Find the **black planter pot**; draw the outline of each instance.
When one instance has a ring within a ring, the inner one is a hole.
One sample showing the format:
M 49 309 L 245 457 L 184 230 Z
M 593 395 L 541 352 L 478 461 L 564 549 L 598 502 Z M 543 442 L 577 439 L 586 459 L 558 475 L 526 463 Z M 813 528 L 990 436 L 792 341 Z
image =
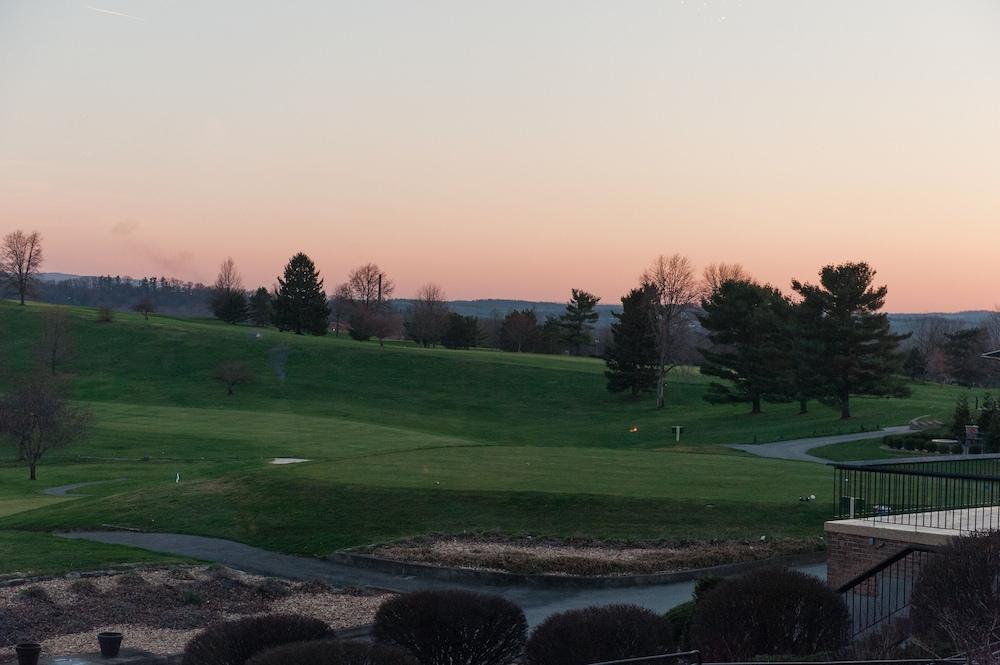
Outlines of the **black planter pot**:
M 41 651 L 41 645 L 37 643 L 18 643 L 15 647 L 18 663 L 18 665 L 37 665 Z
M 118 632 L 103 632 L 98 634 L 98 640 L 100 645 L 101 655 L 104 658 L 114 658 L 118 656 L 123 637 L 122 633 Z

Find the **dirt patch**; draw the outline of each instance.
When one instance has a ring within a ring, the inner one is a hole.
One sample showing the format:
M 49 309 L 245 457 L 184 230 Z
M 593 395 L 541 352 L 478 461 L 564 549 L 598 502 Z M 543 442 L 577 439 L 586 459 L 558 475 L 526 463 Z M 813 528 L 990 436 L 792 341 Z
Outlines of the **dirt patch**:
M 196 632 L 215 621 L 249 615 L 273 613 L 296 613 L 323 619 L 336 630 L 370 623 L 378 607 L 388 595 L 352 589 L 332 588 L 322 582 L 295 583 L 273 578 L 248 575 L 222 567 L 189 567 L 184 568 L 137 571 L 71 580 L 61 578 L 31 584 L 0 588 L 0 662 L 14 655 L 12 645 L 21 641 L 41 641 L 47 656 L 97 650 L 96 632 L 112 630 L 124 632 L 124 646 L 163 654 L 179 652 Z
M 823 548 L 821 539 L 790 539 L 755 541 L 728 541 L 634 542 L 516 538 L 488 535 L 461 535 L 424 537 L 366 548 L 360 552 L 392 560 L 523 574 L 604 575 L 619 575 L 663 573 L 819 551 Z

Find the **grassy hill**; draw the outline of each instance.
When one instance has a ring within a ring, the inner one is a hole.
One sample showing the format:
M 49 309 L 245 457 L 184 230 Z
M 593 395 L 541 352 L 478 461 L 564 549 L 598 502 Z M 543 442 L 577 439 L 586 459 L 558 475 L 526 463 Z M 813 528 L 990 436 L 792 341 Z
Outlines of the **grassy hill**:
M 808 416 L 798 416 L 794 405 L 767 405 L 763 415 L 751 416 L 743 406 L 711 406 L 702 399 L 707 380 L 692 371 L 675 373 L 668 386 L 668 408 L 655 410 L 650 399 L 629 401 L 604 390 L 603 363 L 592 359 L 420 348 L 402 342 L 380 346 L 336 337 L 311 338 L 209 321 L 118 314 L 113 323 L 99 323 L 93 309 L 70 309 L 75 352 L 60 371 L 73 379 L 73 397 L 93 411 L 94 424 L 85 441 L 45 460 L 33 485 L 8 451 L 0 448 L 0 562 L 16 549 L 21 565 L 41 569 L 81 565 L 67 542 L 40 549 L 33 565 L 17 546 L 28 531 L 36 542 L 50 529 L 117 526 L 222 536 L 283 551 L 312 554 L 424 533 L 490 529 L 517 534 L 635 538 L 745 538 L 820 535 L 829 502 L 799 503 L 799 494 L 828 495 L 830 470 L 816 465 L 758 459 L 718 445 L 725 443 L 767 441 L 901 424 L 918 415 L 945 416 L 953 407 L 955 388 L 918 384 L 908 399 L 857 399 L 855 419 L 844 425 L 833 410 L 817 404 Z M 0 390 L 31 369 L 44 305 L 0 302 Z M 210 377 L 220 361 L 241 359 L 253 368 L 255 379 L 232 396 Z M 86 497 L 63 499 L 41 495 L 41 488 L 94 480 L 117 480 L 85 489 Z M 107 548 L 106 561 L 127 561 L 141 554 L 123 548 Z M 282 467 L 267 464 L 274 456 L 308 457 L 309 463 Z M 672 425 L 685 426 L 681 444 L 673 442 Z

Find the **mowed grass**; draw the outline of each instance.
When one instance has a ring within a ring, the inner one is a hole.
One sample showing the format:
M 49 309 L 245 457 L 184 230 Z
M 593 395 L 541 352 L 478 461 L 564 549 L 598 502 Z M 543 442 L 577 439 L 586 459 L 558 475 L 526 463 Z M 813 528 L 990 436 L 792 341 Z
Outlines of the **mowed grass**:
M 899 424 L 917 416 L 945 417 L 959 391 L 936 385 L 915 385 L 912 398 L 855 400 L 856 419 L 842 424 L 833 410 L 815 403 L 810 414 L 799 417 L 795 404 L 766 405 L 765 414 L 751 417 L 744 406 L 711 406 L 702 399 L 708 381 L 690 370 L 675 372 L 668 386 L 668 408 L 654 410 L 651 398 L 634 401 L 607 393 L 599 360 L 483 351 L 428 350 L 397 342 L 381 347 L 333 337 L 311 338 L 212 322 L 119 314 L 111 325 L 98 323 L 92 309 L 70 309 L 75 351 L 59 371 L 73 379 L 73 398 L 94 412 L 94 425 L 83 442 L 51 455 L 40 468 L 37 484 L 9 459 L 0 468 L 0 531 L 8 534 L 109 525 L 227 537 L 281 551 L 311 554 L 428 533 L 490 531 L 518 534 L 646 539 L 820 537 L 830 502 L 800 503 L 799 495 L 827 496 L 832 477 L 824 466 L 756 458 L 718 444 L 786 439 Z M 44 305 L 17 306 L 0 301 L 0 357 L 10 358 L 0 391 L 30 369 Z M 255 379 L 231 397 L 210 376 L 220 360 L 241 359 L 254 369 Z M 86 496 L 64 499 L 42 496 L 40 488 L 96 480 L 117 481 L 80 490 Z M 279 467 L 267 463 L 279 455 L 309 458 L 310 463 Z M 58 567 L 59 561 L 37 551 L 39 569 Z M 681 444 L 673 442 L 672 425 L 685 426 Z M 0 559 L 0 573 L 12 569 Z

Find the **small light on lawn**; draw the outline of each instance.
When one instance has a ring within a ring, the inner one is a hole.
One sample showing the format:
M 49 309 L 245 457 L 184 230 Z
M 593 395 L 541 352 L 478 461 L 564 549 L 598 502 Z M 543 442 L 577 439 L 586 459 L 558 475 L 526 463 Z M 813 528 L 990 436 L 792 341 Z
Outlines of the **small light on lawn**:
M 635 433 L 639 431 L 639 427 L 638 426 L 633 424 L 630 428 L 629 431 L 631 433 Z

